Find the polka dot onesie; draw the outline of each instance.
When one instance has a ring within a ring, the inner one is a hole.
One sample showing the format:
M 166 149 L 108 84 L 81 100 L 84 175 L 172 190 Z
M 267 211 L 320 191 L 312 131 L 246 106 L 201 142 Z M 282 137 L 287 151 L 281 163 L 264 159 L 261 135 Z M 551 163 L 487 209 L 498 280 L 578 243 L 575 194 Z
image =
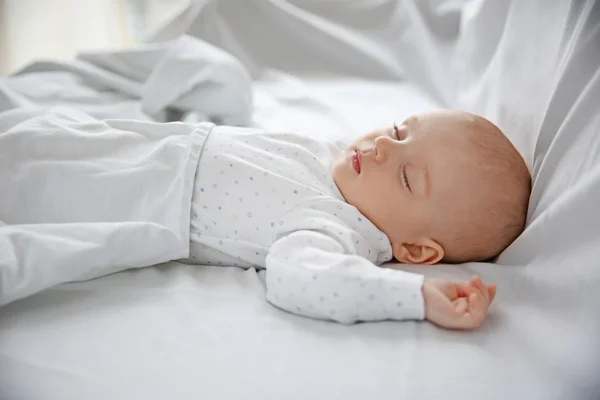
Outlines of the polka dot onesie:
M 269 133 L 255 129 L 220 126 L 213 128 L 204 144 L 195 178 L 191 207 L 190 258 L 185 261 L 197 264 L 266 268 L 267 300 L 274 305 L 289 312 L 314 318 L 335 320 L 344 323 L 391 319 L 424 319 L 424 305 L 421 290 L 423 279 L 421 275 L 377 267 L 392 258 L 391 246 L 386 236 L 353 206 L 345 202 L 333 180 L 331 172 L 331 159 L 344 150 L 333 143 L 287 133 Z

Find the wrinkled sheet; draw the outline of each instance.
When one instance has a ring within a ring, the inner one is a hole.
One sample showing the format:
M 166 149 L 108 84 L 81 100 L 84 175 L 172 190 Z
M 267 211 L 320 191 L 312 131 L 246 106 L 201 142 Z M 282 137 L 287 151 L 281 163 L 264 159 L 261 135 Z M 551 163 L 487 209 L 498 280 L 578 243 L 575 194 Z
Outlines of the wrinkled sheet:
M 161 122 L 178 121 L 201 121 L 208 120 L 231 125 L 244 125 L 249 123 L 252 110 L 252 82 L 247 71 L 236 58 L 226 52 L 198 39 L 183 35 L 159 44 L 148 44 L 137 48 L 111 52 L 81 53 L 73 62 L 64 62 L 40 60 L 31 64 L 9 77 L 0 78 L 0 112 L 15 109 L 48 109 L 58 105 L 77 109 L 97 119 L 124 118 Z
M 460 278 L 475 273 L 499 285 L 497 301 L 485 325 L 478 332 L 450 332 L 417 322 L 365 324 L 348 327 L 290 316 L 265 304 L 262 276 L 253 270 L 166 265 L 130 271 L 87 282 L 64 285 L 0 309 L 0 390 L 17 398 L 262 398 L 373 398 L 596 399 L 600 397 L 600 302 L 598 257 L 600 246 L 600 215 L 596 210 L 600 194 L 598 131 L 600 127 L 600 3 L 593 1 L 427 1 L 281 1 L 265 2 L 196 1 L 148 37 L 154 41 L 172 39 L 185 31 L 237 56 L 255 80 L 252 125 L 281 129 L 306 129 L 308 134 L 357 136 L 366 126 L 438 106 L 476 111 L 498 123 L 523 154 L 535 178 L 526 232 L 493 264 L 411 268 L 427 275 Z

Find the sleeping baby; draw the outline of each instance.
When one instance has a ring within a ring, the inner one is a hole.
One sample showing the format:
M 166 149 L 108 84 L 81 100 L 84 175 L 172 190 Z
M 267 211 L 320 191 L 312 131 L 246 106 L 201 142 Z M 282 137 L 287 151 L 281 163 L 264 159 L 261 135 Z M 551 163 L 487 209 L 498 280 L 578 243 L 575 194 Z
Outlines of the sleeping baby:
M 100 121 L 69 109 L 44 113 L 15 125 L 0 135 L 0 150 L 5 149 L 0 160 L 0 186 L 12 190 L 0 200 L 0 220 L 12 227 L 43 226 L 58 233 L 44 237 L 69 236 L 69 246 L 57 245 L 33 261 L 51 263 L 40 274 L 34 264 L 18 273 L 5 265 L 24 261 L 0 258 L 4 302 L 37 292 L 53 285 L 171 260 L 194 264 L 266 269 L 266 299 L 276 307 L 298 315 L 346 323 L 383 320 L 426 320 L 449 329 L 473 329 L 483 322 L 497 289 L 476 277 L 464 282 L 425 278 L 421 275 L 380 266 L 392 260 L 413 264 L 458 263 L 490 260 L 504 250 L 524 229 L 530 190 L 530 174 L 519 153 L 497 127 L 484 118 L 464 112 L 443 110 L 412 116 L 403 122 L 365 134 L 349 146 L 289 133 L 271 133 L 256 129 L 213 125 L 112 120 Z M 37 283 L 17 294 L 24 281 Z M 8 233 L 3 240 L 18 242 Z

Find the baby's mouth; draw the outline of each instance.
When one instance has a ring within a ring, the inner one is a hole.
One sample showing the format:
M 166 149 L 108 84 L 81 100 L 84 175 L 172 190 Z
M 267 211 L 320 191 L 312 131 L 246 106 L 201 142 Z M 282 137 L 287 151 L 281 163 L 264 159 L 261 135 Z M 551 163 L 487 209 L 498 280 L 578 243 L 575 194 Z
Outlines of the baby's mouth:
M 361 164 L 360 155 L 356 149 L 355 149 L 351 157 L 352 166 L 357 173 L 358 174 L 360 174 L 361 170 Z

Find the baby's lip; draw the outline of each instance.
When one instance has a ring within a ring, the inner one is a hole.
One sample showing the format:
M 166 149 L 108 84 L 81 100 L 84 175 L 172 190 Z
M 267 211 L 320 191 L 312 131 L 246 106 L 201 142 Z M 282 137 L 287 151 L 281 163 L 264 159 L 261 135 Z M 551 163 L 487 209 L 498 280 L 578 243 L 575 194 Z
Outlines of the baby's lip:
M 360 174 L 361 170 L 361 156 L 357 149 L 354 149 L 354 151 L 351 157 L 352 166 L 357 173 L 358 174 Z

